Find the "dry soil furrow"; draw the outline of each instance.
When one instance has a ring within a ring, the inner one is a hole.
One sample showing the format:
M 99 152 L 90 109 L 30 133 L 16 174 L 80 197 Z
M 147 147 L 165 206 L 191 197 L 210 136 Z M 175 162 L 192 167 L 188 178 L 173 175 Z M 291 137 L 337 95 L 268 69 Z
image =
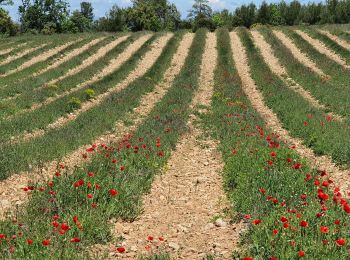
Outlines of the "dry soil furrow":
M 316 64 L 305 54 L 301 52 L 291 39 L 286 36 L 283 32 L 277 30 L 273 30 L 274 35 L 290 50 L 293 55 L 299 62 L 303 64 L 309 68 L 317 74 L 323 77 L 328 77 L 322 70 L 318 68 Z
M 301 86 L 291 78 L 289 76 L 286 70 L 280 63 L 278 59 L 274 54 L 273 50 L 269 44 L 265 40 L 263 36 L 257 31 L 251 31 L 252 38 L 255 44 L 260 51 L 266 63 L 274 74 L 278 75 L 280 79 L 284 81 L 290 88 L 301 96 L 306 100 L 313 106 L 317 108 L 323 110 L 327 108 L 317 100 L 311 93 L 307 91 Z M 332 113 L 328 113 L 335 119 L 340 121 L 344 119 L 339 115 Z
M 173 80 L 180 71 L 184 63 L 193 39 L 193 34 L 186 34 L 181 42 L 179 47 L 172 61 L 170 69 L 167 70 L 161 83 L 155 87 L 153 91 L 143 96 L 138 107 L 137 107 L 125 117 L 133 121 L 133 125 L 125 125 L 122 120 L 117 121 L 113 133 L 109 132 L 98 138 L 92 143 L 99 145 L 105 143 L 117 143 L 123 138 L 125 134 L 132 132 L 141 124 L 146 116 L 151 112 L 158 100 L 159 100 L 164 96 L 171 85 Z M 29 172 L 24 172 L 19 174 L 13 175 L 0 183 L 0 219 L 4 218 L 6 212 L 13 213 L 17 206 L 25 202 L 28 198 L 28 195 L 20 189 L 32 183 L 49 180 L 53 175 L 59 162 L 57 161 L 48 162 L 43 168 L 36 168 Z M 86 163 L 89 159 L 83 159 L 81 154 L 92 145 L 85 145 L 72 152 L 63 158 L 62 162 L 68 169 L 72 169 L 76 166 L 79 167 Z
M 37 63 L 45 61 L 59 52 L 72 45 L 78 41 L 80 41 L 80 39 L 79 39 L 64 44 L 56 47 L 45 52 L 27 61 L 19 66 L 15 69 L 8 71 L 4 74 L 0 75 L 0 77 L 5 77 L 11 75 L 27 68 Z
M 332 40 L 338 44 L 342 47 L 350 51 L 350 44 L 344 40 L 333 34 L 332 34 L 328 31 L 323 30 L 319 29 L 321 30 L 317 30 L 324 35 L 325 35 Z
M 125 36 L 119 37 L 105 46 L 101 48 L 93 55 L 84 60 L 80 65 L 70 70 L 65 74 L 58 78 L 54 79 L 47 83 L 47 85 L 54 84 L 66 78 L 74 75 L 78 73 L 82 70 L 90 66 L 95 62 L 102 58 L 110 51 L 116 47 L 122 42 L 126 40 L 129 36 L 127 35 Z
M 56 61 L 47 67 L 33 74 L 34 77 L 38 76 L 48 71 L 49 70 L 56 68 L 65 62 L 72 59 L 77 56 L 86 51 L 93 46 L 97 44 L 106 38 L 107 37 L 101 37 L 103 38 L 94 39 L 88 43 L 79 48 L 73 50 L 61 58 L 57 58 Z
M 23 46 L 27 45 L 27 43 L 23 43 L 17 46 L 18 47 L 13 47 L 0 51 L 0 55 L 4 55 L 8 54 L 17 48 L 23 47 Z
M 8 64 L 13 61 L 17 59 L 21 58 L 28 54 L 46 46 L 48 44 L 42 44 L 42 45 L 24 50 L 24 51 L 12 56 L 7 57 L 6 59 L 0 62 L 0 66 Z M 0 75 L 0 77 L 3 77 L 3 75 Z
M 95 82 L 111 73 L 118 68 L 132 56 L 152 35 L 148 34 L 143 36 L 138 39 L 133 43 L 129 45 L 127 49 L 116 58 L 110 61 L 110 62 L 102 71 L 98 72 L 90 79 L 66 91 L 59 95 L 52 97 L 47 98 L 44 102 L 40 103 L 36 103 L 32 105 L 30 109 L 24 109 L 16 114 L 17 115 L 29 112 L 36 110 L 45 105 L 47 105 L 55 101 L 81 89 Z M 119 38 L 118 44 L 119 43 L 126 39 L 129 36 L 124 36 L 126 37 Z M 3 118 L 5 120 L 9 120 L 14 116 L 12 115 L 7 117 Z
M 234 61 L 239 75 L 242 81 L 242 87 L 245 93 L 250 100 L 253 106 L 262 117 L 269 128 L 279 134 L 283 140 L 290 144 L 296 145 L 296 151 L 303 157 L 307 158 L 312 166 L 320 170 L 325 170 L 330 174 L 334 181 L 343 191 L 349 190 L 350 170 L 343 170 L 334 164 L 328 156 L 316 156 L 310 148 L 305 147 L 300 139 L 291 137 L 288 132 L 283 127 L 275 113 L 268 107 L 264 103 L 264 99 L 262 95 L 255 84 L 254 80 L 251 78 L 250 71 L 245 50 L 241 41 L 237 33 L 235 32 L 230 33 Z
M 161 250 L 170 253 L 172 259 L 201 259 L 208 254 L 213 254 L 218 259 L 229 259 L 239 237 L 238 230 L 239 225 L 230 225 L 222 219 L 217 221 L 217 226 L 210 222 L 214 216 L 220 216 L 228 205 L 224 191 L 221 175 L 223 168 L 223 163 L 220 155 L 216 149 L 216 143 L 209 139 L 197 141 L 204 134 L 194 123 L 196 117 L 192 114 L 188 122 L 189 132 L 184 135 L 179 142 L 167 165 L 167 172 L 163 175 L 156 176 L 149 194 L 145 196 L 143 203 L 144 212 L 140 218 L 132 223 L 116 223 L 114 230 L 115 236 L 118 237 L 122 235 L 124 239 L 123 244 L 127 251 L 123 255 L 115 253 L 115 248 L 111 247 L 110 258 L 117 257 L 129 259 L 136 259 L 138 254 L 147 253 L 144 247 L 151 243 L 147 239 L 148 235 L 154 236 L 157 241 L 160 236 L 166 238 L 165 242 L 159 242 Z M 213 91 L 213 75 L 217 58 L 215 34 L 209 33 L 207 40 L 201 68 L 201 73 L 198 91 L 193 99 L 191 107 L 202 105 L 209 106 Z M 100 256 L 96 253 L 91 253 L 93 257 Z
M 320 41 L 311 37 L 306 33 L 303 31 L 299 30 L 295 30 L 296 33 L 300 36 L 306 41 L 310 44 L 318 51 L 326 56 L 330 59 L 347 69 L 349 69 L 350 67 L 340 56 L 329 49 Z
M 112 94 L 120 91 L 127 87 L 131 82 L 144 75 L 148 70 L 156 61 L 165 46 L 172 35 L 171 34 L 167 34 L 161 37 L 157 40 L 151 45 L 151 50 L 142 57 L 134 71 L 131 72 L 126 79 L 114 87 L 109 89 L 104 93 L 98 96 L 93 100 L 89 102 L 83 102 L 81 108 L 65 116 L 60 117 L 54 122 L 50 124 L 46 127 L 46 130 L 55 129 L 60 128 L 72 121 L 76 119 L 81 113 L 85 112 L 94 107 L 102 103 L 106 98 Z M 30 133 L 27 133 L 17 137 L 13 138 L 10 142 L 12 144 L 29 141 L 34 138 L 44 135 L 46 131 L 43 129 L 38 129 Z M 113 65 L 107 68 L 115 70 L 122 66 L 121 61 L 125 60 L 126 56 L 124 57 L 119 57 L 114 61 L 118 61 L 117 67 Z

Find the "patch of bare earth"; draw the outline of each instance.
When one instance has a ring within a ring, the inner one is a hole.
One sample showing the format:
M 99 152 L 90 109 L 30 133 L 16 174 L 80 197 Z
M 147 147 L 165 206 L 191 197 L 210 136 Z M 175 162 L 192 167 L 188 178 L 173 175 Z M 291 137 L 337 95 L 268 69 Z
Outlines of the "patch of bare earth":
M 277 133 L 283 140 L 292 145 L 296 145 L 296 151 L 303 157 L 309 160 L 311 166 L 317 169 L 327 171 L 334 181 L 336 185 L 340 187 L 342 191 L 349 191 L 350 175 L 350 170 L 342 170 L 332 162 L 330 156 L 316 156 L 312 150 L 304 145 L 300 139 L 291 137 L 288 132 L 283 127 L 276 114 L 268 107 L 264 103 L 264 99 L 262 95 L 251 76 L 246 53 L 242 43 L 237 33 L 233 31 L 230 35 L 233 52 L 233 56 L 238 73 L 242 81 L 242 87 L 245 93 L 250 100 L 253 106 L 262 117 L 269 128 Z
M 346 61 L 341 58 L 340 56 L 329 49 L 320 41 L 311 37 L 306 33 L 303 31 L 299 30 L 295 30 L 296 33 L 300 36 L 306 41 L 310 44 L 322 54 L 323 54 L 329 58 L 330 59 L 347 69 L 349 69 L 350 67 L 349 65 L 347 65 Z
M 74 168 L 83 166 L 91 158 L 83 159 L 82 154 L 92 145 L 85 145 L 70 153 L 63 158 L 61 162 L 55 160 L 46 164 L 42 167 L 37 167 L 30 171 L 12 175 L 7 179 L 0 182 L 0 219 L 4 219 L 6 216 L 10 216 L 14 214 L 17 206 L 22 204 L 28 200 L 30 193 L 23 192 L 22 188 L 36 183 L 50 180 L 55 172 L 59 163 L 63 163 L 69 171 L 70 174 Z M 125 125 L 123 119 L 116 122 L 114 130 L 112 132 L 108 132 L 96 139 L 93 143 L 99 145 L 105 143 L 109 144 L 121 141 L 125 134 L 133 132 L 143 121 L 146 116 L 150 113 L 157 101 L 163 97 L 170 86 L 172 81 L 179 72 L 183 64 L 182 60 L 184 60 L 192 41 L 192 34 L 186 34 L 176 54 L 179 59 L 179 62 L 172 62 L 172 66 L 173 70 L 166 73 L 164 79 L 161 84 L 157 85 L 153 91 L 143 96 L 139 106 L 125 116 L 129 120 L 133 121 L 133 125 Z
M 126 40 L 129 36 L 122 36 L 111 42 L 105 46 L 101 48 L 93 55 L 84 60 L 80 65 L 70 70 L 65 74 L 58 78 L 52 80 L 45 85 L 49 85 L 54 84 L 66 78 L 74 75 L 78 73 L 82 70 L 93 64 L 97 61 L 105 56 L 109 52 L 116 47 L 122 42 Z
M 280 63 L 278 59 L 274 54 L 274 52 L 269 44 L 265 40 L 263 36 L 257 31 L 250 31 L 254 42 L 264 59 L 266 63 L 274 74 L 278 75 L 280 79 L 284 81 L 287 85 L 290 88 L 297 93 L 312 105 L 316 108 L 324 110 L 326 106 L 320 103 L 310 92 L 306 90 L 291 78 L 289 76 L 286 70 Z M 329 113 L 329 115 L 336 120 L 343 120 L 342 117 L 334 113 Z
M 332 40 L 338 44 L 342 47 L 350 51 L 350 44 L 344 40 L 333 34 L 332 35 L 329 31 L 321 30 L 317 30 L 321 33 L 325 35 Z
M 221 175 L 223 168 L 223 164 L 220 154 L 216 149 L 216 143 L 208 138 L 203 138 L 203 133 L 194 123 L 196 119 L 195 115 L 191 114 L 188 124 L 189 132 L 182 137 L 168 163 L 166 172 L 162 175 L 156 176 L 149 194 L 144 197 L 143 204 L 144 212 L 139 219 L 131 223 L 125 223 L 119 222 L 115 224 L 114 231 L 115 237 L 121 236 L 125 239 L 121 244 L 126 248 L 126 252 L 122 254 L 116 252 L 115 245 L 104 246 L 96 246 L 91 252 L 91 257 L 97 259 L 105 252 L 109 253 L 110 258 L 136 259 L 139 254 L 151 254 L 158 251 L 169 253 L 172 259 L 201 259 L 207 255 L 215 255 L 216 259 L 228 259 L 239 238 L 239 225 L 232 225 L 225 218 L 223 213 L 228 205 L 224 191 Z M 212 33 L 208 35 L 202 63 L 199 90 L 195 95 L 191 107 L 195 109 L 199 105 L 209 106 L 213 90 L 213 75 L 216 64 L 216 37 Z M 147 240 L 148 236 L 154 236 L 153 242 Z M 159 241 L 159 237 L 163 237 L 166 241 Z M 215 217 L 221 217 L 213 223 Z
M 36 56 L 22 64 L 15 69 L 8 71 L 4 74 L 1 75 L 1 77 L 3 77 L 11 75 L 27 68 L 31 66 L 40 62 L 46 61 L 46 60 L 60 52 L 66 48 L 72 45 L 78 41 L 80 40 L 75 40 L 56 47 L 41 54 L 37 56 Z
M 301 52 L 291 39 L 286 36 L 283 32 L 277 30 L 273 30 L 274 35 L 282 42 L 282 44 L 286 46 L 291 52 L 296 59 L 301 63 L 312 70 L 314 72 L 322 77 L 330 78 L 319 68 L 318 68 L 316 64 L 305 54 Z
M 72 113 L 68 114 L 67 116 L 63 116 L 59 118 L 54 122 L 50 124 L 46 127 L 46 130 L 55 129 L 60 128 L 72 121 L 76 119 L 79 115 L 97 106 L 102 103 L 112 94 L 120 91 L 127 87 L 132 82 L 138 78 L 144 75 L 154 63 L 160 55 L 167 42 L 171 38 L 172 34 L 167 34 L 161 37 L 151 45 L 151 50 L 145 54 L 145 56 L 140 60 L 138 65 L 135 70 L 131 72 L 125 80 L 118 84 L 114 87 L 109 89 L 104 93 L 98 96 L 91 101 L 82 103 L 81 108 Z M 26 133 L 16 137 L 11 138 L 10 144 L 13 144 L 21 142 L 25 142 L 29 141 L 33 139 L 44 135 L 46 131 L 43 129 L 38 129 L 28 133 Z M 115 70 L 122 66 L 122 61 L 126 61 L 126 57 L 119 57 L 114 61 L 118 61 L 118 64 L 114 64 L 108 67 L 108 70 L 112 69 Z
M 94 39 L 88 43 L 79 48 L 75 49 L 62 57 L 56 59 L 52 64 L 41 70 L 33 74 L 34 77 L 38 76 L 52 69 L 56 68 L 65 62 L 72 59 L 77 56 L 86 51 L 93 46 L 97 44 L 106 38 L 107 37 L 101 37 L 103 38 Z
M 4 65 L 8 64 L 13 61 L 17 59 L 21 58 L 28 54 L 46 46 L 48 44 L 41 44 L 43 45 L 39 45 L 39 46 L 27 49 L 22 52 L 18 53 L 15 55 L 7 57 L 6 59 L 0 62 L 0 65 Z M 4 75 L 5 74 L 1 74 L 0 77 L 3 77 Z

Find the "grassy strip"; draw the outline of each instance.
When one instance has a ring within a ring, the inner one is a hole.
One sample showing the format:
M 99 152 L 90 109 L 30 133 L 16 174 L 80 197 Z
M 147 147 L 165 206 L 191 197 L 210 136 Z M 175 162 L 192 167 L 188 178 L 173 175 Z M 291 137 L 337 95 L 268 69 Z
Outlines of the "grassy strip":
M 303 30 L 309 34 L 312 37 L 319 40 L 323 43 L 331 50 L 342 57 L 347 63 L 348 64 L 350 64 L 350 51 L 338 44 L 338 43 L 327 36 L 314 29 L 306 27 L 303 27 Z
M 84 92 L 88 89 L 92 89 L 95 93 L 95 95 L 103 94 L 109 89 L 115 86 L 128 76 L 128 74 L 136 67 L 139 60 L 149 49 L 149 45 L 159 36 L 159 34 L 152 37 L 144 43 L 143 47 L 141 48 L 122 66 L 117 70 L 98 81 L 91 86 L 87 86 L 79 90 L 61 98 L 60 98 L 49 104 L 41 107 L 31 112 L 19 115 L 11 120 L 4 121 L 0 130 L 0 142 L 7 140 L 13 135 L 17 135 L 23 133 L 23 132 L 45 127 L 49 124 L 55 122 L 56 119 L 73 111 L 74 109 L 70 103 L 73 97 L 83 102 L 89 102 L 89 96 Z M 129 42 L 126 42 L 113 51 L 113 58 L 123 51 L 124 51 Z
M 15 69 L 25 62 L 37 56 L 38 56 L 44 52 L 49 51 L 49 50 L 64 44 L 69 41 L 72 40 L 76 39 L 76 36 L 72 37 L 62 37 L 60 38 L 56 36 L 51 39 L 50 43 L 45 46 L 27 54 L 26 55 L 11 62 L 0 66 L 0 74 L 3 74 L 11 70 Z M 46 42 L 41 42 L 39 45 L 39 42 L 34 42 L 36 43 L 31 43 L 28 47 L 30 46 L 30 48 L 35 47 L 44 43 Z
M 66 152 L 77 148 L 83 144 L 89 143 L 96 137 L 112 127 L 117 115 L 122 116 L 125 111 L 122 109 L 112 116 L 109 115 L 115 106 L 121 105 L 119 104 L 110 105 L 114 98 L 114 93 L 106 101 L 79 115 L 76 121 L 73 121 L 59 128 L 48 130 L 44 135 L 24 143 L 12 144 L 6 144 L 0 147 L 2 153 L 0 156 L 0 167 L 3 171 L 3 176 L 7 175 L 11 172 L 28 169 L 27 168 L 31 160 L 37 163 L 45 161 L 50 161 L 58 157 L 63 156 Z M 22 130 L 26 128 L 25 124 L 29 124 L 29 120 L 36 120 L 31 126 L 36 127 L 40 124 L 44 126 L 53 121 L 59 116 L 68 113 L 68 103 L 72 97 L 80 98 L 86 95 L 83 89 L 80 91 L 58 100 L 32 113 L 33 116 L 26 117 L 25 121 L 16 121 Z M 113 87 L 126 78 L 129 73 L 135 68 L 140 58 L 150 49 L 150 44 L 161 34 L 155 34 L 152 38 L 145 43 L 142 48 L 127 61 L 122 68 L 102 79 L 93 87 L 98 93 L 102 93 Z M 21 162 L 17 167 L 13 167 L 17 156 L 22 157 L 26 162 Z M 92 126 L 90 116 L 99 117 L 96 121 L 96 125 Z M 4 126 L 8 126 L 8 130 L 11 130 L 12 125 L 6 125 L 4 121 Z M 61 141 L 68 138 L 72 140 L 65 142 Z M 48 152 L 47 149 L 51 150 L 48 145 L 52 147 L 52 152 Z M 45 149 L 47 153 L 43 154 L 41 149 Z M 109 117 L 106 124 L 105 117 Z M 53 147 L 57 142 L 57 148 Z M 13 132 L 18 130 L 12 128 Z M 84 128 L 84 135 L 81 134 Z M 100 128 L 98 131 L 94 128 Z M 9 131 L 4 133 L 8 135 Z M 0 179 L 2 178 L 0 173 Z
M 306 41 L 300 36 L 291 30 L 287 28 L 283 28 L 282 30 L 287 36 L 291 38 L 298 48 L 315 62 L 319 68 L 321 68 L 326 74 L 331 76 L 331 79 L 327 82 L 333 86 L 337 86 L 340 88 L 350 89 L 349 81 L 350 83 L 350 76 L 347 69 L 330 59 L 325 55 L 317 51 L 317 49 Z
M 350 161 L 350 133 L 345 123 L 329 120 L 327 118 L 322 111 L 310 105 L 306 100 L 302 98 L 296 93 L 285 85 L 283 81 L 273 74 L 265 63 L 262 57 L 252 41 L 249 34 L 246 30 L 240 30 L 240 35 L 247 50 L 247 54 L 253 78 L 263 95 L 266 103 L 277 115 L 283 124 L 284 128 L 289 131 L 291 135 L 302 139 L 305 145 L 311 148 L 316 154 L 321 155 L 327 154 L 332 157 L 333 161 L 339 164 L 348 165 Z
M 198 86 L 198 79 L 200 72 L 201 57 L 204 49 L 205 31 L 199 30 L 196 35 L 184 67 L 174 82 L 172 87 L 163 99 L 154 109 L 145 121 L 138 129 L 133 137 L 127 136 L 119 147 L 111 148 L 106 146 L 94 148 L 92 162 L 82 169 L 76 169 L 72 175 L 63 175 L 54 179 L 53 186 L 42 193 L 36 188 L 27 209 L 18 214 L 17 224 L 0 223 L 0 230 L 7 236 L 19 232 L 18 223 L 25 223 L 23 238 L 11 240 L 10 244 L 0 244 L 0 250 L 13 246 L 17 249 L 11 256 L 15 258 L 34 258 L 40 255 L 40 259 L 74 258 L 87 248 L 96 243 L 104 243 L 111 239 L 110 228 L 107 221 L 112 218 L 133 219 L 139 214 L 142 196 L 150 187 L 153 177 L 166 162 L 175 147 L 179 137 L 186 129 L 185 125 L 189 114 L 189 106 L 193 93 Z M 138 80 L 129 88 L 113 99 L 113 104 L 124 102 L 122 107 L 131 108 L 130 104 L 138 103 L 142 94 L 151 90 L 169 65 L 171 57 L 175 51 L 173 39 L 164 51 L 160 59 L 142 79 Z M 71 228 L 63 235 L 59 235 L 52 222 L 54 216 L 59 216 L 58 224 L 67 223 Z M 80 243 L 71 243 L 70 239 L 75 237 L 80 238 Z M 46 247 L 41 244 L 44 239 L 50 240 L 50 245 Z M 26 239 L 31 239 L 35 242 L 30 246 L 26 244 Z M 80 223 L 74 223 L 73 216 L 77 216 Z M 87 172 L 93 172 L 94 176 L 88 176 Z M 118 111 L 117 105 L 111 112 Z M 86 194 L 91 194 L 92 198 L 88 199 Z M 55 191 L 55 196 L 48 194 L 49 189 L 51 194 Z M 96 188 L 97 183 L 102 188 Z
M 90 35 L 86 37 L 81 39 L 77 42 L 74 43 L 63 50 L 60 51 L 56 54 L 52 56 L 48 59 L 44 61 L 40 62 L 37 63 L 27 68 L 13 74 L 11 74 L 5 78 L 4 77 L 4 82 L 9 88 L 19 85 L 19 79 L 23 82 L 25 79 L 27 82 L 27 78 L 34 78 L 33 74 L 47 67 L 58 59 L 72 51 L 72 50 L 77 49 L 86 44 L 97 37 L 97 35 Z M 68 40 L 71 41 L 71 39 Z
M 22 95 L 10 101 L 7 101 L 0 103 L 1 105 L 0 117 L 4 117 L 6 116 L 15 114 L 23 109 L 28 108 L 35 102 L 41 102 L 45 100 L 45 98 L 56 95 L 59 90 L 54 88 L 42 90 L 39 91 L 34 89 L 42 86 L 47 82 L 60 76 L 65 74 L 71 69 L 77 66 L 81 65 L 84 60 L 95 53 L 96 51 L 104 46 L 115 38 L 109 37 L 108 38 L 90 48 L 89 50 L 79 55 L 73 59 L 64 63 L 58 67 L 52 70 L 50 70 L 36 77 L 31 77 L 26 79 L 26 80 L 11 86 L 0 90 L 0 96 L 13 96 L 20 93 Z M 101 66 L 99 62 L 96 62 L 96 67 L 98 68 Z M 74 85 L 69 86 L 74 86 L 81 82 L 76 81 Z M 61 84 L 57 83 L 57 88 Z M 84 73 L 84 69 L 83 71 L 78 73 Z M 69 87 L 67 85 L 66 89 Z
M 289 149 L 278 136 L 274 135 L 266 127 L 262 118 L 253 108 L 241 88 L 241 82 L 235 68 L 227 30 L 219 29 L 218 33 L 218 66 L 215 73 L 215 86 L 212 104 L 212 112 L 202 117 L 204 126 L 211 132 L 214 138 L 220 141 L 219 146 L 225 163 L 224 172 L 225 187 L 235 212 L 233 221 L 244 220 L 247 224 L 247 232 L 242 238 L 241 252 L 232 254 L 235 259 L 288 259 L 299 259 L 299 251 L 304 251 L 306 259 L 345 259 L 348 254 L 348 246 L 336 246 L 335 241 L 341 238 L 348 239 L 347 225 L 348 215 L 331 201 L 332 191 L 322 185 L 323 193 L 328 194 L 330 198 L 321 204 L 317 198 L 321 192 L 317 193 L 316 179 L 327 186 L 327 176 L 321 177 L 318 173 L 311 171 L 307 164 L 297 155 L 293 149 Z M 329 233 L 320 232 L 321 225 L 329 228 Z M 304 228 L 300 226 L 300 221 L 306 221 L 309 226 Z M 337 219 L 341 220 L 339 226 L 333 223 Z M 323 240 L 328 240 L 328 245 L 323 245 Z M 317 212 L 320 216 L 316 217 Z
M 1 62 L 11 56 L 13 56 L 17 54 L 22 52 L 27 49 L 31 47 L 27 45 L 29 44 L 27 44 L 23 46 L 14 47 L 9 45 L 8 48 L 6 47 L 4 48 L 0 47 L 0 50 L 5 50 L 5 49 L 13 48 L 12 51 L 6 54 L 4 54 L 0 55 L 0 62 Z
M 346 117 L 346 116 L 350 116 L 349 105 L 350 99 L 349 101 L 348 90 L 340 86 L 331 84 L 298 61 L 289 50 L 288 48 L 283 45 L 269 29 L 264 28 L 259 30 L 263 35 L 266 41 L 273 47 L 274 53 L 281 63 L 286 69 L 290 77 L 300 84 L 303 88 L 307 90 L 323 104 L 327 107 L 326 112 L 335 112 Z

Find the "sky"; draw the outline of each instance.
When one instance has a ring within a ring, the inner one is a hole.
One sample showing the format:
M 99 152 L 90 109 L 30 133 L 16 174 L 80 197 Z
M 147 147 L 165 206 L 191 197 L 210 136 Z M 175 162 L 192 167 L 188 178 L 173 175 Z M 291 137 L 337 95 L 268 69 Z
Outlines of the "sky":
M 115 4 L 121 7 L 125 7 L 131 4 L 131 0 L 85 0 L 92 3 L 94 10 L 95 18 L 103 17 L 109 9 Z M 209 0 L 210 4 L 214 11 L 218 11 L 226 8 L 231 11 L 240 6 L 248 3 L 253 2 L 257 5 L 260 5 L 263 0 Z M 193 4 L 194 0 L 169 0 L 169 2 L 174 3 L 178 9 L 181 13 L 183 18 L 187 17 L 188 10 L 190 10 Z M 18 21 L 18 7 L 21 3 L 21 0 L 14 0 L 14 6 L 8 6 L 2 7 L 9 12 L 12 18 L 16 21 Z M 70 6 L 70 10 L 72 11 L 80 8 L 80 2 L 83 0 L 68 0 Z M 277 0 L 269 0 L 266 2 L 280 2 Z M 300 2 L 306 2 L 306 0 Z

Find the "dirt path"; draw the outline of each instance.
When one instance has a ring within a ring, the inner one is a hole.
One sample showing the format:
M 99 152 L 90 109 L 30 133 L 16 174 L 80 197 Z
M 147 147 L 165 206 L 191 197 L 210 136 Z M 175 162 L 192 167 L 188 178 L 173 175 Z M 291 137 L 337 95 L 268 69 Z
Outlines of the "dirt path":
M 299 62 L 303 64 L 309 68 L 317 74 L 323 77 L 329 77 L 320 69 L 317 66 L 307 55 L 301 52 L 291 39 L 286 36 L 283 32 L 277 30 L 273 30 L 274 35 L 281 41 L 283 45 L 284 45 L 290 50 L 293 55 Z
M 214 217 L 223 216 L 223 212 L 227 205 L 226 196 L 223 190 L 223 185 L 221 175 L 224 166 L 220 155 L 216 149 L 216 143 L 209 139 L 198 141 L 197 139 L 203 136 L 203 132 L 194 124 L 196 117 L 192 114 L 188 123 L 190 131 L 182 137 L 177 146 L 167 165 L 167 172 L 162 175 L 156 176 L 149 194 L 145 196 L 143 203 L 144 213 L 139 219 L 132 223 L 116 223 L 114 230 L 116 237 L 123 236 L 124 240 L 123 245 L 127 250 L 125 254 L 117 254 L 114 246 L 104 250 L 111 251 L 110 258 L 118 257 L 129 259 L 136 259 L 138 254 L 148 253 L 144 246 L 152 244 L 151 248 L 156 251 L 154 246 L 159 243 L 158 237 L 163 237 L 167 240 L 160 243 L 162 252 L 168 252 L 173 259 L 201 259 L 208 254 L 215 255 L 216 259 L 228 259 L 239 238 L 239 225 L 231 225 L 221 218 L 216 221 L 217 225 L 212 224 Z M 197 105 L 210 106 L 210 102 L 213 91 L 213 75 L 216 64 L 216 39 L 215 34 L 210 33 L 207 38 L 205 51 L 201 68 L 200 89 L 195 95 L 191 107 L 195 109 Z M 146 239 L 150 235 L 156 239 L 156 243 L 151 243 Z M 94 258 L 100 256 L 92 254 Z
M 105 66 L 103 70 L 98 72 L 90 79 L 81 83 L 74 87 L 62 93 L 62 94 L 47 98 L 44 102 L 40 103 L 36 103 L 32 105 L 30 109 L 24 109 L 13 115 L 3 118 L 5 120 L 10 120 L 14 116 L 25 113 L 34 111 L 45 105 L 47 105 L 53 102 L 58 99 L 62 98 L 87 86 L 88 85 L 93 83 L 111 73 L 118 68 L 132 56 L 152 35 L 148 34 L 141 37 L 127 47 L 127 49 L 114 59 L 111 60 L 109 64 Z M 123 41 L 123 39 L 119 39 L 119 43 Z M 129 36 L 125 36 L 124 40 Z
M 38 137 L 43 136 L 47 130 L 60 128 L 64 126 L 70 122 L 75 120 L 79 115 L 97 106 L 103 102 L 112 94 L 120 91 L 127 87 L 132 82 L 138 78 L 144 75 L 154 64 L 160 55 L 163 49 L 166 45 L 168 41 L 172 36 L 172 34 L 167 34 L 161 37 L 157 40 L 151 45 L 151 50 L 144 55 L 140 60 L 136 68 L 129 74 L 127 78 L 120 83 L 113 87 L 109 89 L 104 93 L 98 96 L 91 101 L 86 102 L 82 103 L 81 108 L 65 116 L 60 117 L 54 122 L 48 125 L 45 130 L 43 129 L 38 129 L 28 133 L 13 138 L 9 143 L 13 144 L 21 142 L 26 142 Z M 115 70 L 122 66 L 121 61 L 125 61 L 126 56 L 124 57 L 119 57 L 114 60 L 119 62 L 117 63 L 113 63 L 113 65 L 108 67 L 108 71 L 111 69 Z M 98 75 L 99 77 L 105 75 L 102 73 Z M 119 66 L 113 66 L 114 64 Z
M 276 114 L 268 107 L 264 103 L 264 99 L 250 75 L 250 71 L 245 50 L 243 45 L 237 33 L 235 32 L 230 33 L 232 48 L 234 50 L 233 55 L 237 70 L 242 82 L 242 87 L 245 93 L 251 101 L 252 105 L 264 119 L 267 126 L 281 136 L 281 138 L 288 143 L 296 146 L 296 151 L 303 157 L 307 158 L 312 166 L 320 170 L 326 170 L 334 181 L 337 186 L 338 184 L 342 191 L 349 191 L 350 175 L 350 170 L 342 170 L 334 164 L 328 156 L 316 156 L 313 151 L 302 144 L 302 140 L 290 136 L 288 132 L 283 127 Z
M 350 44 L 344 40 L 337 36 L 327 31 L 319 29 L 318 31 L 323 34 L 330 38 L 330 39 L 334 41 L 342 47 L 350 51 Z
M 122 42 L 126 40 L 129 36 L 130 35 L 126 35 L 126 36 L 119 37 L 105 46 L 101 48 L 94 54 L 86 59 L 78 66 L 70 70 L 65 74 L 62 76 L 58 78 L 54 79 L 47 83 L 47 85 L 54 84 L 66 78 L 74 75 L 78 73 L 82 70 L 90 66 L 97 61 L 106 55 L 110 51 L 116 47 Z
M 263 36 L 257 31 L 251 31 L 252 38 L 255 44 L 260 51 L 266 63 L 274 74 L 278 75 L 280 79 L 284 81 L 287 85 L 290 88 L 301 96 L 313 106 L 316 108 L 324 110 L 326 106 L 322 104 L 308 91 L 307 91 L 301 86 L 291 78 L 289 76 L 286 70 L 280 63 L 278 59 L 274 54 L 273 50 L 269 44 L 265 40 Z M 329 113 L 333 118 L 341 122 L 343 119 L 342 117 L 334 113 Z
M 65 62 L 72 59 L 77 56 L 86 51 L 93 46 L 99 43 L 107 37 L 101 37 L 103 38 L 94 39 L 88 43 L 79 48 L 77 48 L 71 51 L 67 54 L 65 55 L 61 58 L 57 58 L 55 62 L 43 69 L 33 74 L 34 77 L 38 76 L 52 69 L 56 68 Z
M 149 114 L 154 107 L 157 101 L 163 97 L 172 83 L 172 82 L 181 69 L 186 58 L 193 39 L 193 34 L 186 34 L 181 42 L 179 47 L 174 57 L 178 57 L 171 62 L 171 68 L 165 73 L 164 80 L 151 92 L 143 96 L 138 107 L 136 108 L 124 118 L 133 121 L 132 125 L 125 126 L 122 120 L 116 122 L 115 129 L 118 129 L 118 132 L 107 133 L 96 139 L 93 143 L 97 145 L 104 143 L 110 143 L 114 142 L 118 143 L 124 136 L 127 133 L 133 132 L 143 121 L 145 117 Z M 53 175 L 59 162 L 57 161 L 48 162 L 43 168 L 36 168 L 31 171 L 13 175 L 0 183 L 0 219 L 4 218 L 6 212 L 13 212 L 17 205 L 24 203 L 28 198 L 27 193 L 23 192 L 22 188 L 27 186 L 30 183 L 34 183 L 45 180 L 49 180 Z M 81 166 L 88 161 L 82 158 L 81 154 L 92 145 L 85 145 L 65 156 L 62 161 L 68 169 L 72 169 L 76 166 Z
M 40 62 L 46 61 L 46 60 L 55 55 L 61 51 L 62 51 L 68 47 L 81 40 L 82 39 L 78 39 L 64 44 L 56 47 L 45 52 L 37 56 L 36 56 L 29 60 L 25 62 L 19 66 L 15 69 L 8 71 L 4 74 L 0 75 L 0 77 L 5 77 L 11 75 L 27 68 L 31 66 Z
M 48 44 L 41 44 L 43 45 L 39 45 L 39 46 L 27 49 L 22 52 L 18 53 L 15 55 L 7 57 L 6 59 L 0 62 L 0 66 L 8 64 L 13 61 L 17 59 L 21 58 L 28 54 L 46 46 Z M 3 77 L 4 74 L 0 74 L 0 77 Z
M 306 41 L 310 44 L 318 51 L 326 56 L 330 59 L 347 69 L 349 69 L 350 67 L 340 56 L 329 49 L 320 41 L 311 37 L 306 33 L 300 30 L 295 30 L 296 33 L 300 36 Z

